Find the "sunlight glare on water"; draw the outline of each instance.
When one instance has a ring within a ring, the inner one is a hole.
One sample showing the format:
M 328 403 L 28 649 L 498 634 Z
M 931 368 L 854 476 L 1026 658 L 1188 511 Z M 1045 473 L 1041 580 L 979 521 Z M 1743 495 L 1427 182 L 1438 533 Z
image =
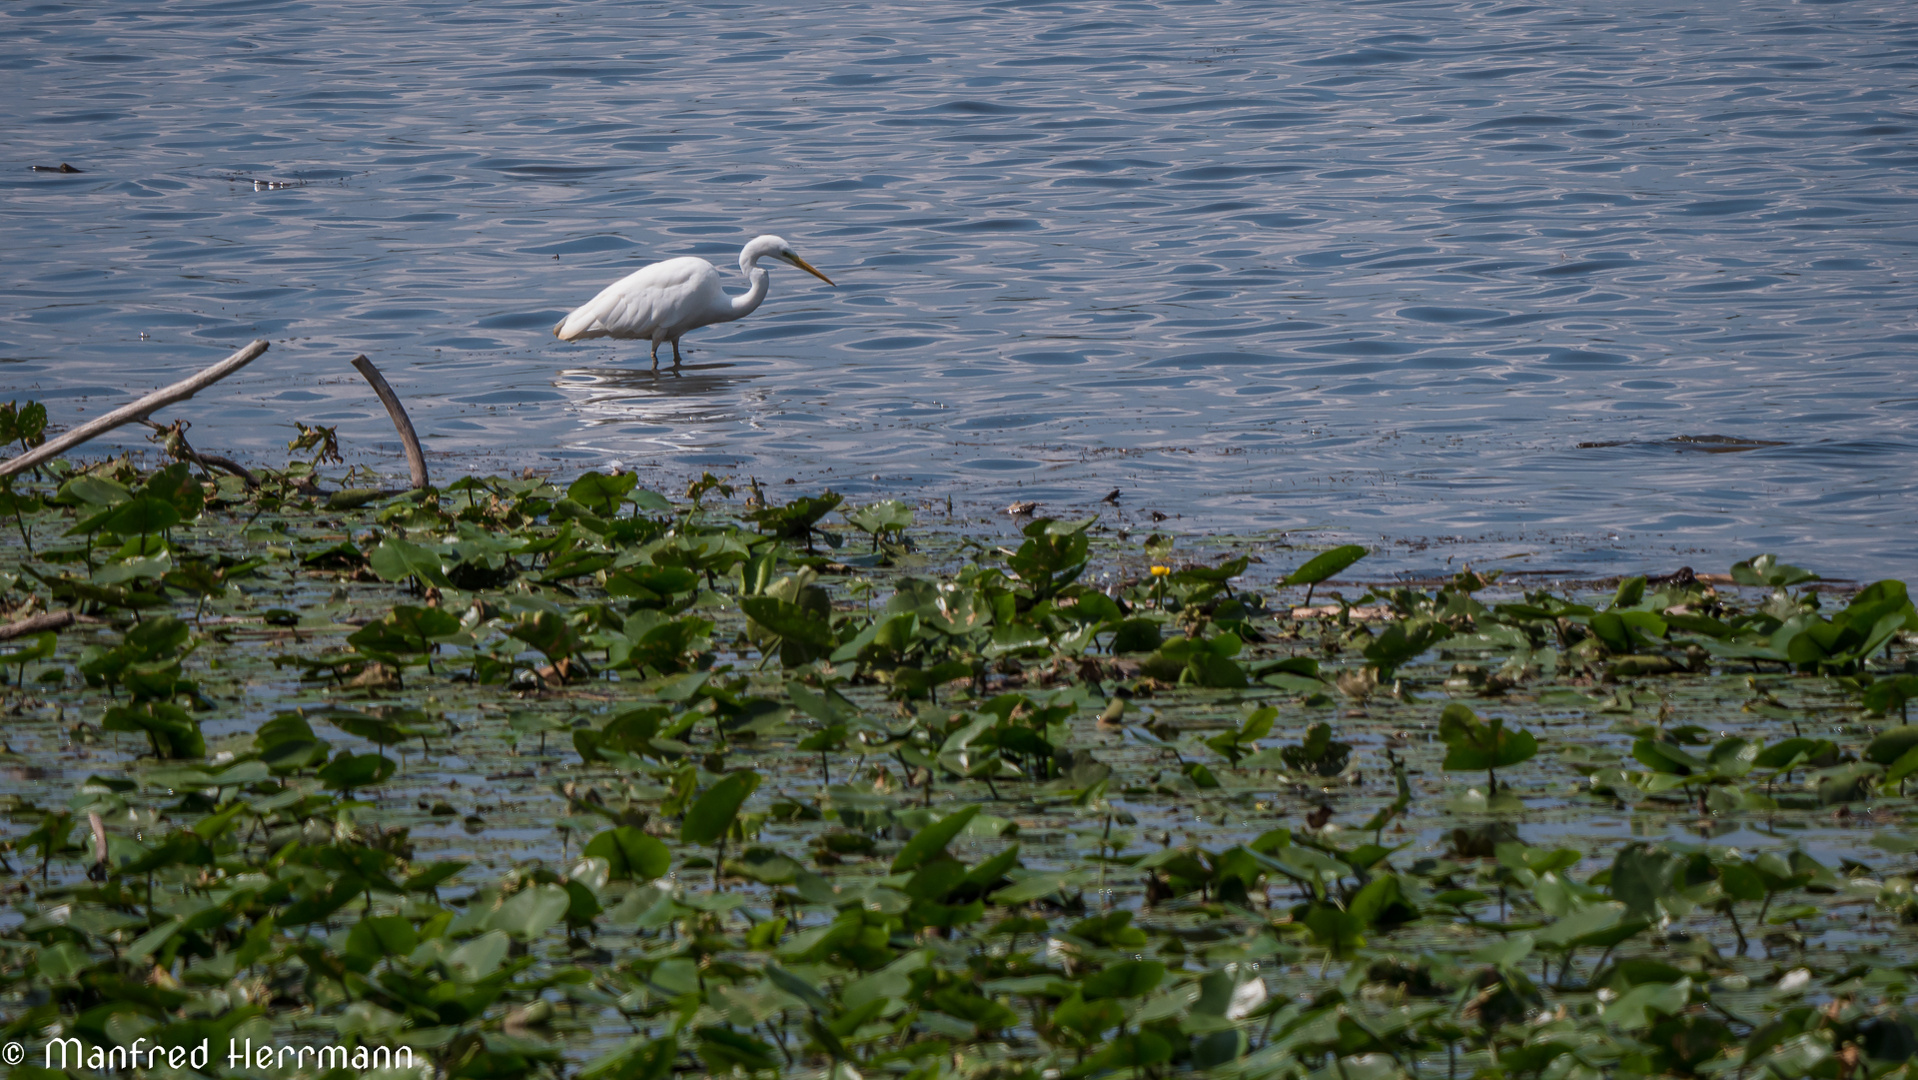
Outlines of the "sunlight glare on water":
M 1127 522 L 1159 510 L 1183 527 L 1389 540 L 1393 567 L 1431 571 L 1460 556 L 1584 570 L 1714 568 L 1763 549 L 1858 578 L 1913 571 L 1915 263 L 1917 9 L 1899 2 L 1669 4 L 1628 1 L 1288 4 L 1219 3 L 847 4 L 19 4 L 0 9 L 0 119 L 9 248 L 0 313 L 0 394 L 46 400 L 57 422 L 73 424 L 265 335 L 275 346 L 245 373 L 182 409 L 197 445 L 279 461 L 294 420 L 338 425 L 348 450 L 393 471 L 399 456 L 385 413 L 345 361 L 366 352 L 406 400 L 440 470 L 629 466 L 664 490 L 706 471 L 875 497 L 954 498 L 977 513 L 1025 498 L 1056 514 L 1088 512 L 1115 486 Z M 687 336 L 682 373 L 651 375 L 642 343 L 560 344 L 548 330 L 565 311 L 644 262 L 688 253 L 711 258 L 737 290 L 737 247 L 758 232 L 779 232 L 842 287 L 781 268 L 758 314 Z

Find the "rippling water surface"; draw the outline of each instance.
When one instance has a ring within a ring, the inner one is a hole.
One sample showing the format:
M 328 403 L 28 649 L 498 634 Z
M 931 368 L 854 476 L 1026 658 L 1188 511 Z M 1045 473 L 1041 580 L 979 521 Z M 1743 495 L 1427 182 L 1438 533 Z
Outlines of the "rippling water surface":
M 1918 9 L 1901 0 L 1824 3 L 1503 2 L 745 3 L 12 4 L 0 9 L 0 118 L 8 257 L 0 269 L 0 393 L 37 397 L 73 423 L 265 335 L 274 348 L 245 373 L 181 410 L 200 445 L 278 458 L 295 420 L 339 425 L 349 449 L 398 469 L 391 426 L 345 361 L 368 353 L 406 399 L 441 468 L 636 466 L 662 488 L 704 471 L 992 508 L 1020 498 L 1076 513 L 1115 487 L 1127 521 L 1158 511 L 1210 529 L 1336 533 L 1390 543 L 1398 567 L 1434 570 L 1461 556 L 1596 570 L 1724 563 L 1766 548 L 1857 577 L 1917 572 L 1913 357 L 1918 348 Z M 688 335 L 682 373 L 653 376 L 637 343 L 560 344 L 547 328 L 609 281 L 659 257 L 701 254 L 735 280 L 738 245 L 758 232 L 780 232 L 841 287 L 782 268 L 755 316 Z

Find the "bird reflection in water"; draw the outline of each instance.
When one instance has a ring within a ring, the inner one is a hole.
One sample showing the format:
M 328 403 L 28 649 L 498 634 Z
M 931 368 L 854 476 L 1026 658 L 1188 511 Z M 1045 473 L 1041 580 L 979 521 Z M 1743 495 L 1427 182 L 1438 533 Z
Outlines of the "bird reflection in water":
M 572 399 L 577 410 L 589 424 L 713 422 L 731 417 L 742 403 L 740 395 L 733 392 L 759 378 L 728 364 L 688 364 L 662 372 L 624 368 L 577 368 L 563 370 L 554 384 Z

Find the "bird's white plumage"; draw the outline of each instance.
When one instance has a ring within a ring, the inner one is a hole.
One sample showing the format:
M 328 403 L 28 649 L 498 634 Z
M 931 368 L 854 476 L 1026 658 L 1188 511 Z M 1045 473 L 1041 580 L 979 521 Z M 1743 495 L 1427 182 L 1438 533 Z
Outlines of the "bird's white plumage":
M 606 287 L 590 301 L 569 314 L 555 330 L 556 336 L 568 341 L 604 338 L 651 340 L 656 334 L 669 339 L 697 326 L 723 320 L 730 315 L 731 299 L 724 292 L 718 271 L 710 263 L 695 257 L 680 257 L 647 266 Z
M 677 364 L 679 337 L 697 327 L 741 318 L 755 310 L 764 299 L 769 287 L 769 272 L 756 264 L 762 258 L 776 258 L 799 267 L 832 284 L 830 280 L 800 258 L 782 238 L 768 235 L 755 238 L 742 249 L 739 266 L 751 284 L 745 293 L 735 297 L 725 293 L 719 271 L 705 260 L 694 257 L 679 257 L 650 265 L 606 287 L 591 300 L 568 314 L 552 331 L 565 342 L 603 338 L 651 340 L 657 364 L 657 347 L 672 341 Z

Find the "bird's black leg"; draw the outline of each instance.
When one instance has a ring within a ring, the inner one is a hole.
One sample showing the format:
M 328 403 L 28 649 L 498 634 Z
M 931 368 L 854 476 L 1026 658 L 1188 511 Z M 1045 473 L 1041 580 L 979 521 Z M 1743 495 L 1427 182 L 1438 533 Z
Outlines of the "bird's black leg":
M 656 372 L 658 367 L 659 360 L 658 355 L 658 350 L 659 340 L 654 340 L 651 348 L 652 370 Z
M 674 357 L 674 366 L 677 367 L 681 365 L 682 359 L 680 352 L 679 342 L 676 337 L 672 342 Z

